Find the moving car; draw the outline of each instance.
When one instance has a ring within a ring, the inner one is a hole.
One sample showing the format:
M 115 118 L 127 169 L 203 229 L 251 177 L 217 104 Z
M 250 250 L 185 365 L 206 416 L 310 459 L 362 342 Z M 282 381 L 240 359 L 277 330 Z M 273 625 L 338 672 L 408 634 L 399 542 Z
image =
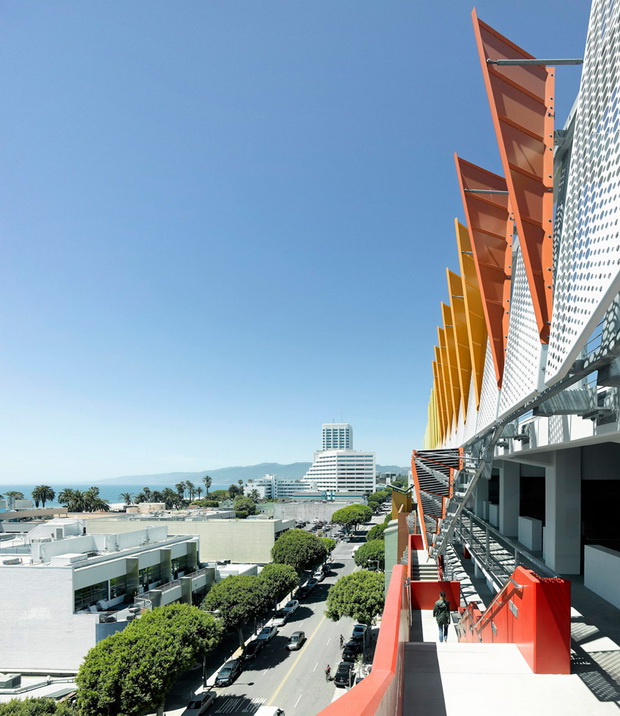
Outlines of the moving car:
M 264 641 L 253 640 L 246 644 L 243 650 L 241 657 L 242 661 L 248 661 L 256 657 L 256 655 L 260 652 L 264 645 Z
M 266 642 L 270 641 L 279 631 L 277 627 L 272 625 L 266 625 L 257 636 L 257 640 L 262 640 L 260 641 Z
M 275 613 L 272 623 L 273 625 L 278 627 L 283 626 L 286 624 L 290 612 L 283 608 L 284 609 L 278 609 Z
M 241 661 L 238 659 L 234 659 L 225 663 L 225 664 L 220 670 L 215 680 L 215 686 L 227 686 L 233 683 L 242 671 Z
M 183 716 L 201 716 L 205 713 L 216 698 L 216 692 L 211 690 L 198 694 L 196 694 L 190 702 L 183 713 Z
M 289 650 L 299 650 L 306 640 L 305 633 L 302 631 L 294 631 L 289 638 L 289 641 L 286 647 Z
M 352 685 L 354 678 L 354 673 L 353 668 L 355 664 L 351 661 L 342 661 L 338 666 L 334 679 L 335 686 L 348 688 Z
M 299 605 L 299 601 L 295 599 L 288 601 L 283 608 L 283 612 L 284 610 L 288 615 L 292 614 L 298 609 Z

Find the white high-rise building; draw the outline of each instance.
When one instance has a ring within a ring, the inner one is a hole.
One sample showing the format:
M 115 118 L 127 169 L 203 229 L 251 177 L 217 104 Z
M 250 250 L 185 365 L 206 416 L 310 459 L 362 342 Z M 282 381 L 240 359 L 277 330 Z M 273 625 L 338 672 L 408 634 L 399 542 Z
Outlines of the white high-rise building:
M 313 464 L 303 478 L 303 482 L 308 484 L 313 491 L 366 493 L 375 491 L 376 476 L 375 453 L 352 450 L 352 425 L 341 423 L 323 424 L 323 450 L 315 452 Z
M 340 423 L 331 423 L 322 425 L 323 445 L 323 450 L 343 449 L 350 450 L 353 448 L 353 441 L 352 428 L 350 424 Z

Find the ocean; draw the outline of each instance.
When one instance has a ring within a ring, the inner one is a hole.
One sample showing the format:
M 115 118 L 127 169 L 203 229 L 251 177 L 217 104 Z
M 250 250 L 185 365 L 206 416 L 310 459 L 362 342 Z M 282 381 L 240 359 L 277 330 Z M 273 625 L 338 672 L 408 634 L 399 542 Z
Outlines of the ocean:
M 18 491 L 23 493 L 25 499 L 32 499 L 31 493 L 36 486 L 42 484 L 49 484 L 57 495 L 65 489 L 69 488 L 84 491 L 93 486 L 99 487 L 100 497 L 112 504 L 125 501 L 119 496 L 123 493 L 128 492 L 135 495 L 142 491 L 144 487 L 148 487 L 152 490 L 163 490 L 166 486 L 175 489 L 175 485 L 142 484 L 98 483 L 50 483 L 42 481 L 36 484 L 0 484 L 0 495 L 5 495 L 7 491 Z M 230 483 L 224 485 L 216 484 L 211 485 L 210 492 L 221 489 L 227 489 Z M 60 506 L 58 502 L 54 501 L 46 503 L 46 507 Z M 195 485 L 203 488 L 202 498 L 205 497 L 203 484 L 194 481 Z

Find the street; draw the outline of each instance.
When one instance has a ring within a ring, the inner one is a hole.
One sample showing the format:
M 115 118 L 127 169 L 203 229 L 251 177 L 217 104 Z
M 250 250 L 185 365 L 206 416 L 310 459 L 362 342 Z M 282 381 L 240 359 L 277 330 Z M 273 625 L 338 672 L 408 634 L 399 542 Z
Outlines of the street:
M 325 667 L 329 664 L 334 675 L 341 659 L 340 634 L 348 641 L 355 622 L 349 618 L 343 618 L 337 623 L 327 619 L 324 614 L 328 590 L 340 577 L 351 573 L 355 567 L 351 554 L 353 549 L 364 541 L 362 535 L 371 525 L 361 527 L 356 542 L 339 542 L 333 552 L 331 571 L 300 604 L 297 610 L 254 660 L 245 663 L 243 671 L 232 686 L 217 688 L 218 697 L 207 714 L 228 714 L 232 716 L 253 713 L 262 705 L 276 706 L 284 710 L 286 716 L 314 716 L 345 691 L 325 679 Z M 181 716 L 192 692 L 201 690 L 201 669 L 195 669 L 182 677 L 171 691 L 166 701 L 165 715 L 170 716 Z M 230 641 L 219 650 L 217 658 L 210 658 L 207 684 L 212 686 L 219 667 L 229 656 L 235 645 Z M 291 633 L 302 630 L 307 640 L 299 651 L 287 651 L 286 646 Z

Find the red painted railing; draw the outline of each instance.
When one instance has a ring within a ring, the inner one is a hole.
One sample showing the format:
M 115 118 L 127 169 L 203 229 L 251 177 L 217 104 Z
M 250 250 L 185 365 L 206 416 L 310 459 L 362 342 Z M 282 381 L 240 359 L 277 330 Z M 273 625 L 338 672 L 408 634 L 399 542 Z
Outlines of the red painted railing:
M 319 716 L 402 716 L 402 699 L 404 656 L 404 645 L 409 639 L 409 593 L 405 584 L 407 569 L 405 565 L 394 565 L 388 590 L 372 667 L 372 672 L 358 684 L 332 704 L 320 712 Z
M 497 595 L 483 614 L 475 604 L 470 604 L 462 615 L 458 629 L 460 642 L 515 643 L 535 674 L 570 674 L 570 582 L 562 579 L 538 577 L 532 570 L 517 567 L 508 583 Z

